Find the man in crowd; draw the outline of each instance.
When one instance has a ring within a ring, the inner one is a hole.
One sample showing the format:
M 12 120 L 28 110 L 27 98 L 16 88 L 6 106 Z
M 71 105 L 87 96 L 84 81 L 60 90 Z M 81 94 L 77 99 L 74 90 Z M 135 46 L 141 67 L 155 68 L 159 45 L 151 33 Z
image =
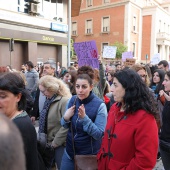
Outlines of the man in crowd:
M 161 60 L 158 64 L 158 68 L 164 70 L 165 72 L 169 70 L 169 63 L 165 60 Z
M 26 65 L 27 72 L 25 74 L 26 79 L 27 83 L 26 85 L 26 89 L 28 89 L 31 94 L 31 95 L 33 98 L 34 99 L 35 99 L 37 88 L 37 86 L 39 78 L 39 74 L 34 68 L 34 66 L 32 62 L 31 61 L 27 61 L 29 62 L 26 62 L 25 67 Z
M 32 122 L 34 123 L 35 121 L 39 116 L 39 114 L 43 108 L 45 100 L 46 100 L 46 98 L 40 91 L 38 87 L 35 99 L 33 108 L 31 112 L 30 113 Z M 56 76 L 56 63 L 51 61 L 48 61 L 44 63 L 43 72 L 43 76 L 46 75 Z

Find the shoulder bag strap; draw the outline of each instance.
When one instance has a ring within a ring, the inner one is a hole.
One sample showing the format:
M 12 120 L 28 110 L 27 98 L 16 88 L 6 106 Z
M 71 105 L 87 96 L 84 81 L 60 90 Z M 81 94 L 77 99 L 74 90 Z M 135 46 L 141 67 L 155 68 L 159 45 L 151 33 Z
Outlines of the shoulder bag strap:
M 70 127 L 72 139 L 73 149 L 74 156 L 75 157 L 75 151 L 74 138 L 73 131 L 72 122 L 71 120 Z M 74 101 L 73 104 L 74 106 L 76 104 L 77 96 L 76 96 Z M 77 169 L 75 165 L 76 165 L 75 158 L 74 159 L 74 162 L 75 170 Z

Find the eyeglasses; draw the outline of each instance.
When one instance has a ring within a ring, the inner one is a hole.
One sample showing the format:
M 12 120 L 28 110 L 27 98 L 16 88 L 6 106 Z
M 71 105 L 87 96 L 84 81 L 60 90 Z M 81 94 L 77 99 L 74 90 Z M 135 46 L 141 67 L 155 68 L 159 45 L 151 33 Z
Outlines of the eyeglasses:
M 141 78 L 146 78 L 148 76 L 146 75 L 140 75 Z
M 43 95 L 47 90 L 48 89 L 46 89 L 44 90 L 40 90 Z

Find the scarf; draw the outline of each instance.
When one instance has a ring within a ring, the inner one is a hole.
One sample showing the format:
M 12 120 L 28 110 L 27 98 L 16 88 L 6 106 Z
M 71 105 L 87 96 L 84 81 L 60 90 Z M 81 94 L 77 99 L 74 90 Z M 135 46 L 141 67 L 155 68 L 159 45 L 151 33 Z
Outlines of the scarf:
M 53 97 L 48 99 L 48 98 L 45 100 L 43 108 L 41 112 L 40 111 L 39 126 L 39 133 L 43 133 L 47 134 L 47 121 L 48 111 L 49 109 L 51 104 L 56 97 L 56 93 L 54 96 L 53 94 Z

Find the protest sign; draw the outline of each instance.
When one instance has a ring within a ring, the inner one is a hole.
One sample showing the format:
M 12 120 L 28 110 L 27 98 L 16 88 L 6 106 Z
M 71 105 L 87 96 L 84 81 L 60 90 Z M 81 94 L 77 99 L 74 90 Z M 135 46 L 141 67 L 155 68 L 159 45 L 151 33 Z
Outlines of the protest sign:
M 130 67 L 135 64 L 136 60 L 137 59 L 126 58 L 126 62 L 124 62 L 124 65 Z
M 126 58 L 133 58 L 133 52 L 129 51 L 130 52 L 126 52 L 122 53 L 122 61 L 125 62 L 126 60 Z
M 78 58 L 78 63 L 79 67 L 86 65 L 91 66 L 91 67 L 99 69 L 98 53 L 95 41 L 88 41 L 84 42 L 74 43 L 74 49 Z
M 161 59 L 160 58 L 160 54 L 158 52 L 156 55 L 155 53 L 151 59 L 151 64 L 153 64 L 154 65 L 159 63 Z
M 103 58 L 115 58 L 116 56 L 117 47 L 115 46 L 104 46 L 103 54 Z

